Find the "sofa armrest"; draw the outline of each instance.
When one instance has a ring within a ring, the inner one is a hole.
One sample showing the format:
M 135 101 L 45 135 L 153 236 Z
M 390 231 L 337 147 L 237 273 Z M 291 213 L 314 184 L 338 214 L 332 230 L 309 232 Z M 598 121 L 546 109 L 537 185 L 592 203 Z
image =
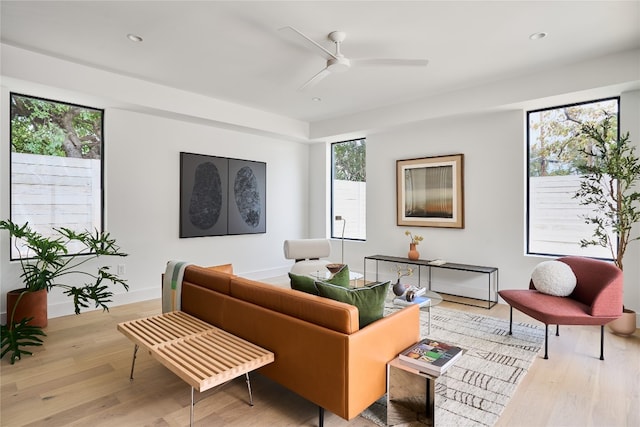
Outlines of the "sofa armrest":
M 349 387 L 348 394 L 349 398 L 348 419 L 353 418 L 379 398 L 386 393 L 386 364 L 411 345 L 419 341 L 420 337 L 420 311 L 418 306 L 414 305 L 404 308 L 371 324 L 349 336 L 348 363 L 347 371 L 349 376 L 347 383 Z

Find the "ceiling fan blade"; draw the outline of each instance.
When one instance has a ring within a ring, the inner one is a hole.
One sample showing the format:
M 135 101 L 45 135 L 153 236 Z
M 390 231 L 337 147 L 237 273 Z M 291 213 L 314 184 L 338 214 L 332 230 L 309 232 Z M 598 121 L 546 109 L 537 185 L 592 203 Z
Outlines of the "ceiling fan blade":
M 378 65 L 401 66 L 426 66 L 429 61 L 424 59 L 405 59 L 383 58 L 363 58 L 359 59 L 350 59 L 352 65 Z
M 310 79 L 297 90 L 302 91 L 303 91 L 310 88 L 314 86 L 319 82 L 326 77 L 331 73 L 328 68 L 325 68 L 322 70 Z
M 320 50 L 322 55 L 326 59 L 338 59 L 336 55 L 325 48 L 295 28 L 290 26 L 285 26 L 287 27 L 280 28 L 279 31 L 288 32 L 296 34 L 303 38 L 307 43 L 309 43 Z

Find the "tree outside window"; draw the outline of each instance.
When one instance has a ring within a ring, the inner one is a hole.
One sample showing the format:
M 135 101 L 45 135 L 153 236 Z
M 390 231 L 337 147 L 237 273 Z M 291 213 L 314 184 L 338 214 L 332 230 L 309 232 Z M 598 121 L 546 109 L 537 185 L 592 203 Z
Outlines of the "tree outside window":
M 590 160 L 583 152 L 592 142 L 580 132 L 582 123 L 601 123 L 608 114 L 613 116 L 612 131 L 618 133 L 618 97 L 581 103 L 561 106 L 528 112 L 528 198 L 527 221 L 527 253 L 532 254 L 561 256 L 566 255 L 588 256 L 606 259 L 610 259 L 610 252 L 604 248 L 593 246 L 584 248 L 580 247 L 580 240 L 592 234 L 592 226 L 585 224 L 584 216 L 593 213 L 588 206 L 581 206 L 574 196 L 580 185 L 579 166 Z
M 357 139 L 348 141 L 331 144 L 332 158 L 332 230 L 331 234 L 332 238 L 341 238 L 344 224 L 344 239 L 366 240 L 366 139 Z M 335 220 L 336 215 L 342 217 L 345 221 Z
M 29 222 L 30 227 L 46 236 L 54 235 L 53 229 L 64 227 L 77 231 L 92 230 L 102 231 L 103 207 L 102 184 L 103 110 L 11 93 L 10 99 L 11 178 L 11 220 L 18 224 Z M 11 259 L 18 259 L 17 249 L 12 245 Z M 77 248 L 69 247 L 71 254 Z

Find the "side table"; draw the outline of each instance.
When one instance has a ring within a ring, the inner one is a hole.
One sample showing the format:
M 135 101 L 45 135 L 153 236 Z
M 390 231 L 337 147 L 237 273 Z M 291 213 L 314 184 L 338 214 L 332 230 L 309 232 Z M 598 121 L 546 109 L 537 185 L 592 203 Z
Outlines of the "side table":
M 403 365 L 397 357 L 387 364 L 387 426 L 424 425 L 434 427 L 435 423 L 435 383 L 438 378 Z
M 431 332 L 431 308 L 441 303 L 443 300 L 442 296 L 435 292 L 428 290 L 421 296 L 429 298 L 427 302 L 419 304 L 421 310 L 426 309 L 428 312 L 428 334 L 432 333 Z M 405 297 L 395 297 L 392 302 L 396 306 L 405 306 L 415 304 L 402 299 Z

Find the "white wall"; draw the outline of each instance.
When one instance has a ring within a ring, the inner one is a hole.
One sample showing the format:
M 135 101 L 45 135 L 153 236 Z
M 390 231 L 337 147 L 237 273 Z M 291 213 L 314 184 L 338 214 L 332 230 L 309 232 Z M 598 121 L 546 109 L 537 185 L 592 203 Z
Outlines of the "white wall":
M 406 229 L 425 237 L 418 247 L 422 258 L 430 259 L 439 258 L 454 262 L 499 267 L 500 289 L 527 288 L 531 271 L 540 262 L 549 258 L 525 256 L 526 153 L 525 148 L 525 112 L 520 110 L 435 119 L 367 136 L 367 242 L 345 241 L 345 260 L 354 270 L 363 271 L 363 256 L 379 254 L 405 257 L 408 250 L 408 238 L 403 234 Z M 465 229 L 455 229 L 396 226 L 396 177 L 395 160 L 456 153 L 464 153 Z M 640 310 L 640 242 L 634 242 L 629 247 L 625 260 L 625 305 L 635 310 Z M 640 152 L 640 92 L 634 91 L 621 94 L 621 122 L 623 130 L 631 130 L 632 140 Z M 471 281 L 467 276 L 460 276 L 466 285 L 486 294 L 486 280 Z M 380 264 L 381 271 L 390 279 L 394 276 L 391 266 Z M 371 260 L 367 265 L 367 279 L 376 266 Z
M 109 265 L 125 264 L 125 276 L 131 288 L 127 294 L 115 287 L 114 305 L 160 297 L 160 276 L 168 260 L 175 259 L 207 265 L 233 262 L 235 271 L 247 276 L 272 277 L 288 271 L 291 261 L 284 259 L 282 244 L 285 239 L 306 237 L 308 224 L 307 209 L 309 145 L 201 124 L 133 112 L 122 109 L 107 108 L 105 115 L 105 227 L 130 257 L 105 261 Z M 267 232 L 262 234 L 179 239 L 179 155 L 181 151 L 267 162 Z M 2 309 L 5 313 L 5 291 L 19 287 L 17 263 L 8 263 L 8 235 L 3 232 L 0 241 L 0 281 Z M 0 218 L 9 217 L 8 196 L 8 177 L 9 147 L 7 127 L 3 124 L 1 157 L 2 183 Z M 49 317 L 73 313 L 70 299 L 54 291 L 49 294 Z M 3 123 L 8 115 L 5 102 L 10 86 L 3 89 Z M 42 95 L 35 89 L 30 95 Z
M 501 288 L 518 286 L 527 281 L 531 268 L 541 260 L 523 256 L 524 240 L 524 174 L 523 111 L 511 111 L 433 120 L 392 131 L 367 136 L 367 188 L 368 194 L 367 217 L 368 240 L 365 245 L 347 241 L 345 251 L 350 263 L 363 267 L 363 256 L 381 254 L 396 256 L 407 256 L 409 239 L 404 233 L 407 229 L 424 237 L 418 248 L 422 258 L 430 259 L 439 258 L 454 262 L 499 267 Z M 464 153 L 465 229 L 396 226 L 396 160 L 451 154 Z M 486 294 L 486 277 L 482 279 L 481 291 Z M 369 263 L 367 267 L 368 272 L 373 270 L 375 264 Z M 390 265 L 384 267 L 386 274 L 391 274 Z

